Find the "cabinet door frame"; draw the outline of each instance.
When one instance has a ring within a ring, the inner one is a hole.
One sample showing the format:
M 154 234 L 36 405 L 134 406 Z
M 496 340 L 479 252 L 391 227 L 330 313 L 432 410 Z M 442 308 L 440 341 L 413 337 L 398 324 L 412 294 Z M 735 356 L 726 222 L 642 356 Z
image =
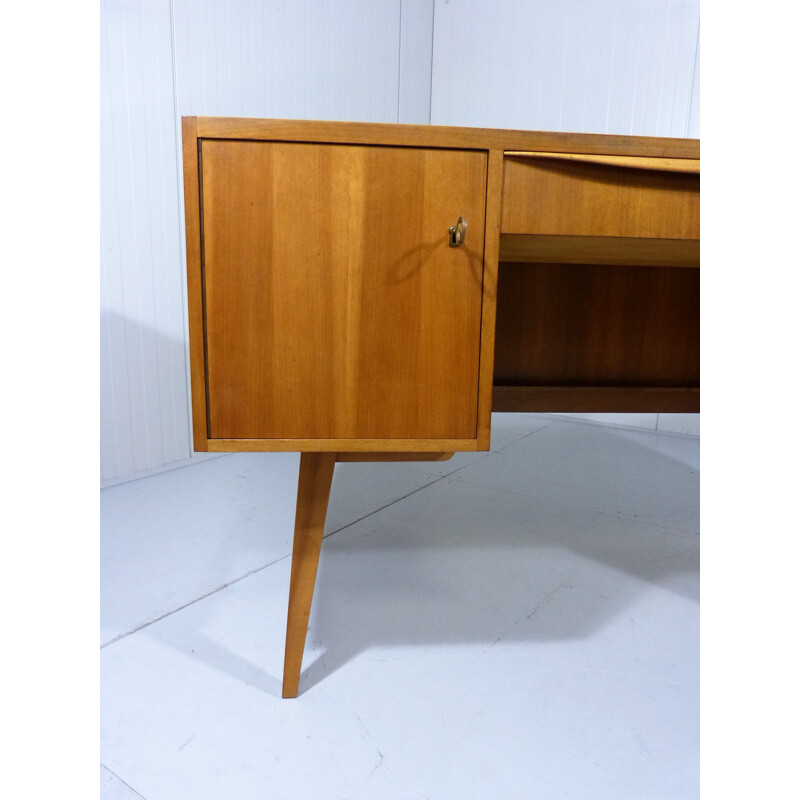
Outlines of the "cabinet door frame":
M 498 242 L 502 175 L 502 151 L 478 146 L 475 140 L 456 131 L 445 132 L 421 126 L 376 126 L 353 123 L 292 123 L 288 130 L 284 121 L 260 121 L 254 130 L 232 131 L 224 118 L 183 118 L 184 185 L 186 220 L 187 286 L 189 309 L 190 356 L 194 450 L 202 452 L 269 451 L 351 452 L 445 452 L 487 450 L 489 446 Z M 201 142 L 210 139 L 231 139 L 342 144 L 385 145 L 450 149 L 467 149 L 487 154 L 485 220 L 470 221 L 472 225 L 483 225 L 483 277 L 480 302 L 480 347 L 478 355 L 477 420 L 475 435 L 468 438 L 235 438 L 211 438 L 208 434 L 208 376 L 202 240 L 202 201 Z M 419 128 L 409 139 L 409 131 L 397 129 Z

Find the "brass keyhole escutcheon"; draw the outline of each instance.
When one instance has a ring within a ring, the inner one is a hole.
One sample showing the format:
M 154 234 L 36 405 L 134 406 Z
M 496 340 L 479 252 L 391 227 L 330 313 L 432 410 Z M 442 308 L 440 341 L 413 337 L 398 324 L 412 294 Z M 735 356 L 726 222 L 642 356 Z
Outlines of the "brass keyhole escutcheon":
M 466 234 L 467 222 L 463 217 L 459 217 L 457 224 L 449 228 L 449 247 L 456 247 L 461 246 L 464 242 Z

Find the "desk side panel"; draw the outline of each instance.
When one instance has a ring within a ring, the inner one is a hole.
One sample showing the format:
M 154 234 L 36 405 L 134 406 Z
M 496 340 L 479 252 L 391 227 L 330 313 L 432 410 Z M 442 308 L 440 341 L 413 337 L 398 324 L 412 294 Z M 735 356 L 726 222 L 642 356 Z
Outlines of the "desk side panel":
M 182 122 L 183 176 L 184 188 L 188 303 L 189 319 L 190 357 L 193 439 L 194 451 L 207 452 L 206 372 L 204 340 L 204 323 L 201 230 L 201 205 L 199 183 L 200 167 L 196 117 L 183 117 Z
M 488 158 L 483 284 L 482 291 L 481 346 L 478 415 L 478 450 L 488 450 L 490 446 L 491 418 L 493 399 L 492 392 L 494 368 L 496 316 L 501 204 L 503 181 L 503 150 L 490 150 Z

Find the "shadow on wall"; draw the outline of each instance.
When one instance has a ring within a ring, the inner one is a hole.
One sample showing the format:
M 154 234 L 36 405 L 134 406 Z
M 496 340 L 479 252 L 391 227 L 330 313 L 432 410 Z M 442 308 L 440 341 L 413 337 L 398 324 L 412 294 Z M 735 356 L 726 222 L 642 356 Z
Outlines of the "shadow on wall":
M 100 404 L 101 480 L 105 481 L 133 476 L 137 473 L 189 458 L 192 454 L 190 434 L 189 390 L 187 379 L 188 348 L 182 334 L 164 332 L 113 311 L 102 311 L 101 315 Z

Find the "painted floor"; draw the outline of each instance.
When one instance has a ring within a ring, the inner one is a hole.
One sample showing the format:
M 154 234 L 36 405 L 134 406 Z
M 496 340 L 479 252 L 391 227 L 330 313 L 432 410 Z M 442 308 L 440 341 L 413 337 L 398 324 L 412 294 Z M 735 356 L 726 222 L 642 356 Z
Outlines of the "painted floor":
M 337 464 L 298 698 L 282 701 L 280 693 L 298 458 L 296 454 L 227 455 L 102 490 L 101 705 L 101 797 L 105 800 L 393 800 L 684 799 L 699 795 L 699 438 L 546 415 L 493 415 L 492 450 L 437 463 Z

